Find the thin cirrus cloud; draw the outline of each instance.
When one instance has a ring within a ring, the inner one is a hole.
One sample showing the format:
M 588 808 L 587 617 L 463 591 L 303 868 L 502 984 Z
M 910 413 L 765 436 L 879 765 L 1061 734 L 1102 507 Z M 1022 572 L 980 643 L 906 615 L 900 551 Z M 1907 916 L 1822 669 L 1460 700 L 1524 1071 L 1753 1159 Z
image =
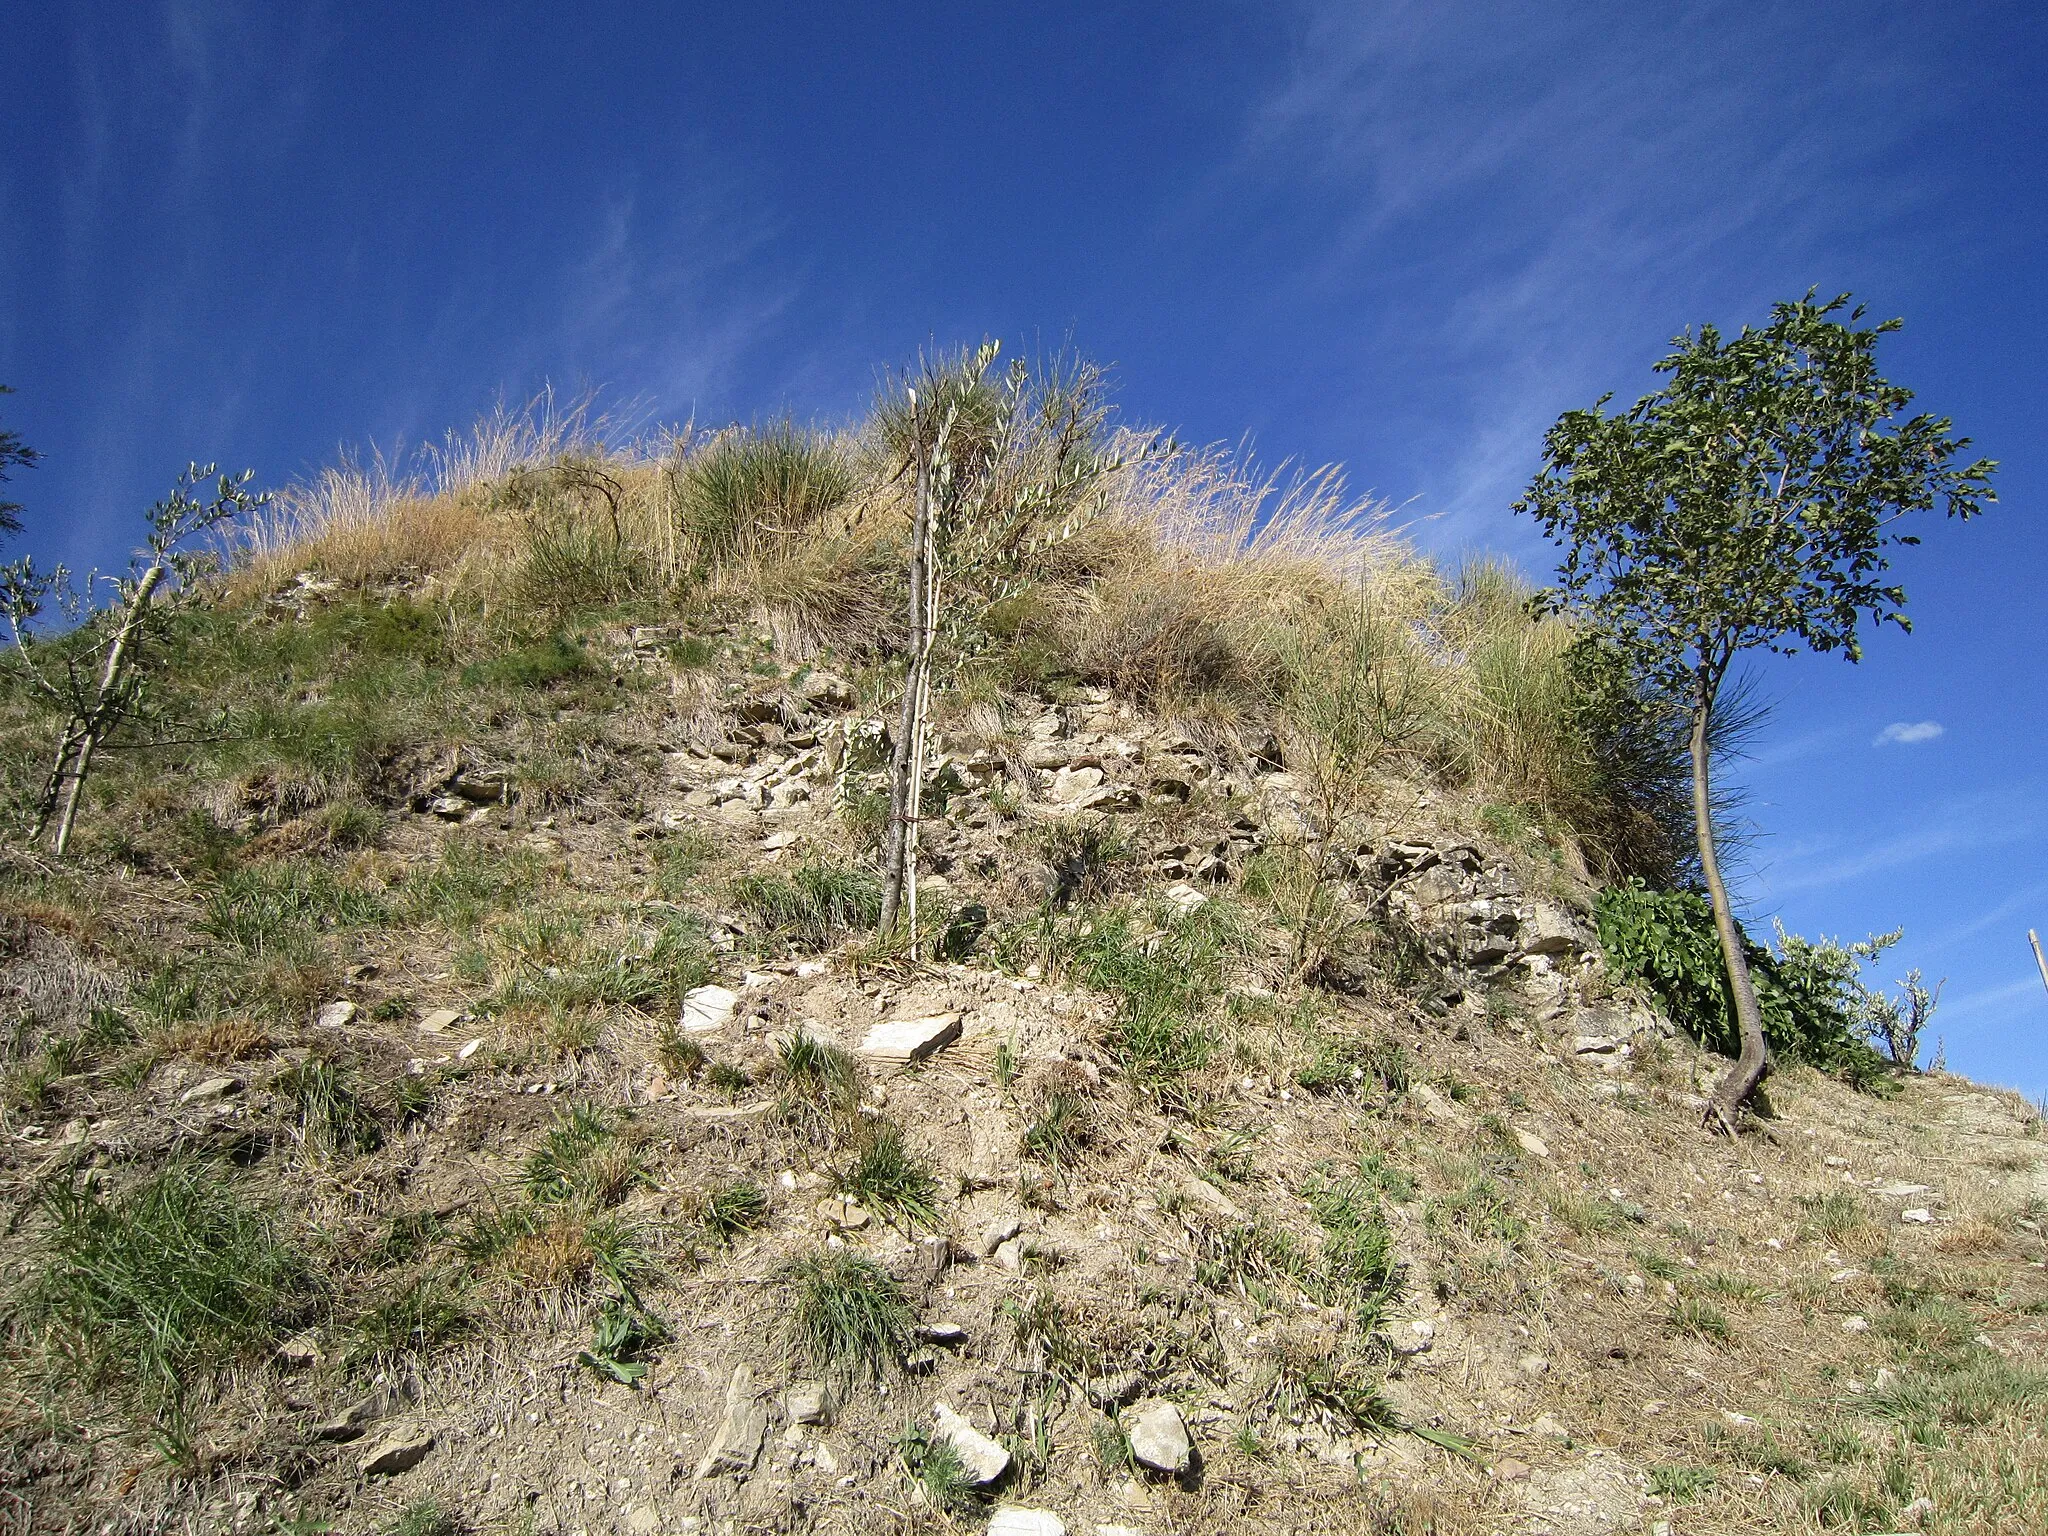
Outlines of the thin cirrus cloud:
M 1928 743 L 1943 735 L 1945 728 L 1938 722 L 1929 720 L 1916 722 L 1895 722 L 1886 726 L 1874 740 L 1873 745 L 1879 747 L 1894 745 L 1910 746 Z

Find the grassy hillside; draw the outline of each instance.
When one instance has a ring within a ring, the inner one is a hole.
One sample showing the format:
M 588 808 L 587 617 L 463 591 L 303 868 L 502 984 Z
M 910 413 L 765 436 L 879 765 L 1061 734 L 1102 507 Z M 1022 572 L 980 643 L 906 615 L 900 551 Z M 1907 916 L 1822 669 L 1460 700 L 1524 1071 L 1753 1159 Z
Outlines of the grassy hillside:
M 836 437 L 785 426 L 631 443 L 584 414 L 494 419 L 428 457 L 411 480 L 345 465 L 280 497 L 222 568 L 167 604 L 147 655 L 151 716 L 96 768 L 70 856 L 55 861 L 24 836 L 60 725 L 13 669 L 0 676 L 0 758 L 12 821 L 0 881 L 1 1236 L 0 1509 L 22 1529 L 629 1532 L 1026 1530 L 1015 1509 L 1055 1515 L 1068 1531 L 2030 1531 L 2040 1524 L 2048 1152 L 2036 1111 L 2010 1096 L 1781 1043 L 1766 1119 L 1735 1144 L 1699 1128 L 1713 1022 L 1662 1017 L 1594 937 L 1603 888 L 1685 878 L 1683 771 L 1664 723 L 1499 567 L 1432 568 L 1329 475 L 1280 481 L 1110 425 L 1095 378 L 1075 371 L 962 394 L 961 429 L 986 470 L 977 521 L 946 547 L 916 945 L 876 933 L 887 740 L 902 689 L 909 483 L 898 407 Z M 1007 1457 L 999 1478 L 971 1481 L 988 1441 Z M 885 1025 L 935 1046 L 906 1063 Z

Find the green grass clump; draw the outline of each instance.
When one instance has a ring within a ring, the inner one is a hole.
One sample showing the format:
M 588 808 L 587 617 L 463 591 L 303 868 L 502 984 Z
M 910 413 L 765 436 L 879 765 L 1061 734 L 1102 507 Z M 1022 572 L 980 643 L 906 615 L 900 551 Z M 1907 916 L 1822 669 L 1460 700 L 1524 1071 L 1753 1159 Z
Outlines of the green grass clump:
M 285 951 L 326 930 L 368 926 L 386 921 L 390 914 L 381 893 L 348 882 L 329 866 L 306 860 L 240 867 L 224 873 L 208 896 L 200 930 L 254 957 Z
M 37 1335 L 51 1363 L 77 1373 L 88 1387 L 107 1383 L 134 1394 L 151 1410 L 174 1410 L 187 1391 L 218 1366 L 258 1354 L 294 1328 L 311 1303 L 315 1283 L 304 1255 L 273 1214 L 244 1198 L 225 1170 L 204 1162 L 176 1161 L 127 1191 L 109 1196 L 68 1184 L 51 1187 L 40 1202 L 45 1220 L 29 1282 L 16 1298 L 17 1313 Z
M 904 1468 L 923 1495 L 926 1503 L 943 1515 L 957 1518 L 970 1515 L 978 1505 L 977 1491 L 953 1445 L 937 1437 L 929 1427 L 920 1423 L 909 1427 L 895 1445 Z
M 1388 1306 L 1398 1300 L 1402 1289 L 1402 1269 L 1396 1257 L 1392 1233 L 1374 1191 L 1360 1179 L 1318 1180 L 1305 1193 L 1323 1233 L 1319 1260 L 1310 1274 L 1311 1294 L 1326 1303 L 1351 1306 L 1362 1327 L 1372 1327 Z
M 538 1202 L 582 1200 L 601 1206 L 611 1203 L 648 1176 L 638 1152 L 622 1139 L 614 1117 L 596 1106 L 580 1103 L 558 1118 L 528 1160 L 523 1174 L 527 1196 Z
M 860 867 L 815 860 L 806 861 L 789 877 L 773 874 L 746 874 L 733 881 L 730 891 L 732 902 L 770 932 L 801 948 L 820 949 L 844 931 L 870 929 L 880 920 L 881 884 L 873 872 Z
M 1672 1503 L 1690 1503 L 1713 1491 L 1718 1480 L 1712 1468 L 1679 1464 L 1662 1464 L 1649 1469 L 1649 1485 L 1651 1493 Z
M 558 632 L 542 640 L 465 668 L 460 679 L 467 686 L 541 690 L 585 672 L 590 666 L 586 645 L 580 637 L 573 641 Z
M 388 1536 L 461 1536 L 464 1527 L 457 1515 L 447 1509 L 429 1495 L 409 1503 L 386 1528 Z
M 718 1185 L 706 1196 L 700 1219 L 705 1229 L 722 1242 L 729 1242 L 739 1234 L 757 1228 L 766 1219 L 769 1209 L 768 1196 L 758 1184 L 746 1179 Z
M 687 901 L 699 894 L 699 877 L 717 856 L 717 844 L 709 834 L 698 828 L 684 828 L 656 844 L 653 851 L 655 890 L 667 901 Z
M 833 1185 L 838 1192 L 856 1199 L 885 1218 L 928 1228 L 938 1225 L 936 1180 L 909 1148 L 899 1127 L 884 1122 L 869 1130 L 854 1161 L 837 1172 Z
M 1249 940 L 1242 917 L 1226 902 L 1218 898 L 1186 914 L 1173 914 L 1157 929 L 1138 911 L 1128 905 L 1097 910 L 1072 939 L 1072 964 L 1082 980 L 1120 998 L 1111 1044 L 1125 1071 L 1142 1090 L 1173 1095 L 1183 1079 L 1208 1064 L 1217 1043 L 1210 1015 L 1228 970 L 1245 952 Z
M 1834 1243 L 1868 1224 L 1868 1218 L 1861 1201 L 1854 1193 L 1839 1189 L 1820 1196 L 1800 1196 L 1797 1202 L 1806 1215 L 1808 1226 L 1813 1234 Z
M 315 1056 L 286 1068 L 275 1084 L 287 1105 L 295 1135 L 308 1154 L 323 1160 L 373 1150 L 381 1144 L 384 1130 L 374 1109 L 355 1086 L 351 1072 L 326 1060 Z
M 824 1251 L 791 1262 L 779 1272 L 792 1291 L 789 1325 L 792 1349 L 812 1370 L 844 1380 L 863 1374 L 876 1379 L 901 1356 L 907 1344 L 915 1314 L 891 1275 L 871 1260 L 844 1252 Z
M 716 564 L 764 544 L 771 546 L 806 529 L 851 494 L 856 484 L 851 466 L 835 446 L 786 422 L 773 426 L 721 434 L 709 446 L 685 459 L 674 473 L 673 489 L 684 530 L 704 558 Z
M 1864 1400 L 1869 1412 L 1878 1417 L 1906 1423 L 1920 1422 L 1964 1426 L 1993 1424 L 2048 1406 L 2048 1372 L 2011 1362 L 1989 1352 L 1980 1352 L 1953 1369 L 1905 1372 Z
M 1087 1145 L 1091 1129 L 1091 1115 L 1087 1102 L 1075 1094 L 1057 1089 L 1047 1095 L 1037 1114 L 1026 1128 L 1022 1138 L 1022 1149 L 1026 1155 L 1057 1167 L 1070 1160 Z
M 1718 1343 L 1725 1343 L 1731 1338 L 1731 1330 L 1726 1315 L 1717 1307 L 1701 1298 L 1689 1298 L 1678 1300 L 1667 1316 L 1667 1325 L 1672 1332 Z

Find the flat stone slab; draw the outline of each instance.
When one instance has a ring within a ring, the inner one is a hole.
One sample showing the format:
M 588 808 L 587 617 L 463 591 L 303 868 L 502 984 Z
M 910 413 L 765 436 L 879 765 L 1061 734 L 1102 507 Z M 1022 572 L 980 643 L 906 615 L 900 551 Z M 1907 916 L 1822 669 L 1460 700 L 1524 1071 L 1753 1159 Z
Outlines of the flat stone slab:
M 872 1027 L 861 1042 L 858 1054 L 871 1060 L 894 1064 L 906 1064 L 923 1059 L 958 1039 L 961 1033 L 961 1014 L 954 1012 L 918 1018 L 887 1021 Z
M 316 1026 L 323 1028 L 337 1028 L 347 1025 L 355 1016 L 358 1010 L 356 1002 L 344 999 L 330 1002 L 322 1007 L 316 1019 Z
M 410 1469 L 423 1459 L 434 1444 L 434 1436 L 426 1430 L 411 1425 L 394 1430 L 367 1451 L 359 1460 L 359 1469 L 365 1476 L 392 1476 Z
M 438 1035 L 443 1033 L 460 1020 L 461 1015 L 459 1011 L 451 1008 L 439 1008 L 422 1015 L 416 1023 L 416 1032 L 425 1035 Z
M 213 1103 L 239 1093 L 243 1087 L 239 1080 L 230 1077 L 221 1076 L 206 1079 L 180 1095 L 180 1103 L 193 1104 Z
M 937 1438 L 952 1448 L 960 1461 L 967 1481 L 978 1486 L 995 1482 L 1009 1467 L 1012 1455 L 1005 1447 L 984 1434 L 944 1402 L 934 1404 L 932 1411 Z
M 685 1033 L 711 1033 L 723 1029 L 732 1019 L 739 1003 L 739 995 L 730 989 L 714 984 L 693 989 L 684 995 L 679 1025 Z
M 729 1382 L 725 1403 L 725 1412 L 705 1455 L 696 1467 L 693 1480 L 700 1481 L 721 1473 L 745 1473 L 751 1471 L 760 1452 L 766 1429 L 766 1413 L 758 1402 L 754 1374 L 751 1365 L 742 1364 L 735 1367 Z

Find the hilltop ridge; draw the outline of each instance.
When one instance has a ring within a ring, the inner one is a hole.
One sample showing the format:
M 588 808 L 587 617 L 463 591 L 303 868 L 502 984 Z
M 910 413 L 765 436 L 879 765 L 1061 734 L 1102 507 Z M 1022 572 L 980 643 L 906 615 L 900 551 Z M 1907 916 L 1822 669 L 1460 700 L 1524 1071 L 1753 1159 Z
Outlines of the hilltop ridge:
M 0 919 L 7 1035 L 0 1282 L 7 1294 L 0 1486 L 24 1530 L 457 1531 L 1535 1532 L 2030 1531 L 2048 1500 L 2036 1439 L 2048 1410 L 2048 1144 L 2035 1106 L 1945 1074 L 1847 1072 L 1787 1055 L 1740 1141 L 1700 1124 L 1721 1059 L 1604 960 L 1596 910 L 1620 880 L 1684 881 L 1682 781 L 1653 720 L 1574 670 L 1573 633 L 1498 566 L 1440 574 L 1327 475 L 1280 483 L 1110 426 L 1088 374 L 1026 388 L 1021 418 L 986 441 L 1005 536 L 950 546 L 911 931 L 877 933 L 889 753 L 902 689 L 908 500 L 888 414 L 835 439 L 782 427 L 608 451 L 588 418 L 498 419 L 401 484 L 341 468 L 298 490 L 163 613 L 150 660 L 162 741 L 108 754 L 65 861 L 11 843 Z M 10 682 L 0 748 L 17 805 L 45 772 L 55 721 Z

